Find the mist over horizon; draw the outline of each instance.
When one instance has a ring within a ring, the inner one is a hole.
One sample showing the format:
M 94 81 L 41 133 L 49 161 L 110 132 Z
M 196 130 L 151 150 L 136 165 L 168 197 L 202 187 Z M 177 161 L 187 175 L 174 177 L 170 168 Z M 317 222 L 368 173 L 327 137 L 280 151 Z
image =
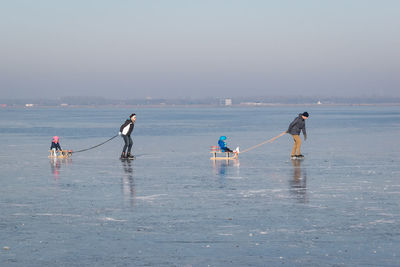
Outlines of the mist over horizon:
M 164 94 L 166 95 L 158 95 L 154 96 L 150 95 L 141 96 L 134 94 L 135 90 L 132 90 L 133 94 L 131 94 L 124 96 L 116 94 L 112 95 L 88 94 L 76 94 L 74 95 L 65 93 L 57 95 L 51 94 L 37 96 L 39 94 L 25 94 L 12 97 L 7 97 L 3 94 L 0 94 L 0 100 L 29 100 L 27 99 L 36 100 L 51 100 L 74 99 L 88 99 L 119 100 L 145 100 L 143 99 L 152 100 L 156 99 L 177 100 L 188 100 L 217 99 L 225 99 L 229 98 L 236 99 L 247 99 L 256 101 L 260 99 L 337 99 L 391 99 L 389 98 L 400 99 L 400 95 L 364 94 L 355 95 L 335 94 L 331 95 L 325 94 L 305 94 L 301 92 L 290 94 L 285 94 L 277 95 L 272 94 L 256 95 L 235 95 L 227 93 L 228 94 L 196 96 L 179 96 Z
M 400 2 L 392 0 L 383 2 L 357 0 L 328 2 L 309 1 L 303 2 L 275 1 L 209 1 L 193 2 L 173 0 L 169 1 L 123 1 L 112 3 L 105 1 L 79 1 L 57 2 L 45 0 L 41 1 L 11 1 L 3 4 L 0 12 L 2 41 L 0 45 L 0 99 L 23 98 L 52 98 L 72 96 L 95 96 L 117 99 L 167 98 L 248 97 L 270 96 L 275 97 L 311 96 L 330 97 L 400 97 L 400 18 L 398 14 Z
M 297 104 L 306 105 L 313 104 L 322 105 L 357 105 L 361 104 L 384 105 L 400 105 L 400 97 L 379 97 L 375 96 L 355 97 L 327 97 L 294 95 L 290 97 L 284 96 L 233 97 L 213 97 L 195 98 L 191 97 L 173 98 L 151 98 L 153 97 L 120 99 L 114 98 L 106 98 L 98 96 L 71 96 L 52 98 L 23 98 L 5 99 L 0 98 L 0 105 L 4 108 L 8 106 L 13 107 L 23 107 L 41 106 L 45 107 L 58 106 L 123 106 L 190 106 L 194 105 L 207 106 L 227 106 L 238 105 L 243 106 L 276 105 L 299 105 Z
M 366 95 L 355 96 L 327 95 L 310 95 L 295 94 L 291 95 L 263 95 L 247 96 L 243 95 L 239 96 L 232 96 L 228 95 L 222 96 L 213 96 L 195 97 L 191 96 L 173 97 L 169 96 L 169 97 L 162 96 L 154 97 L 150 96 L 142 97 L 109 97 L 94 95 L 74 95 L 56 96 L 52 95 L 42 96 L 29 96 L 23 95 L 16 97 L 0 97 L 0 101 L 3 100 L 29 100 L 27 99 L 36 100 L 52 100 L 75 99 L 89 99 L 118 100 L 159 100 L 163 99 L 170 100 L 191 100 L 214 99 L 247 99 L 256 101 L 260 99 L 327 99 L 388 99 L 392 98 L 396 99 L 400 99 L 400 96 L 394 96 Z

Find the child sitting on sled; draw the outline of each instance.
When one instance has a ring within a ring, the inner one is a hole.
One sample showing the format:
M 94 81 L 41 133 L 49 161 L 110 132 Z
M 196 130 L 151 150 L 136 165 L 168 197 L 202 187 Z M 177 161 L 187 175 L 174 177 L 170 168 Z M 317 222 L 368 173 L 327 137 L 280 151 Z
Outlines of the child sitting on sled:
M 51 146 L 50 149 L 53 153 L 54 156 L 56 156 L 56 151 L 62 151 L 59 141 L 59 137 L 58 136 L 54 136 L 52 140 Z
M 227 139 L 226 136 L 221 136 L 218 141 L 218 144 L 222 152 L 228 152 L 235 153 L 239 153 L 239 148 L 238 146 L 235 150 L 231 150 L 231 149 L 227 147 L 227 144 L 225 140 Z

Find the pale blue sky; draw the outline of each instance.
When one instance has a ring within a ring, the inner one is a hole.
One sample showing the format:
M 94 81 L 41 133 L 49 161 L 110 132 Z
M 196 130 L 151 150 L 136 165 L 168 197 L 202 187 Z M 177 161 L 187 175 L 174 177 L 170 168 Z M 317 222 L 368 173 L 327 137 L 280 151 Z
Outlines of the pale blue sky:
M 400 1 L 383 0 L 287 1 L 283 0 L 269 1 L 174 0 L 144 1 L 76 1 L 36 0 L 24 1 L 15 0 L 0 2 L 0 98 L 29 97 L 46 97 L 92 95 L 116 98 L 171 97 L 207 97 L 310 95 L 333 96 L 400 96 Z

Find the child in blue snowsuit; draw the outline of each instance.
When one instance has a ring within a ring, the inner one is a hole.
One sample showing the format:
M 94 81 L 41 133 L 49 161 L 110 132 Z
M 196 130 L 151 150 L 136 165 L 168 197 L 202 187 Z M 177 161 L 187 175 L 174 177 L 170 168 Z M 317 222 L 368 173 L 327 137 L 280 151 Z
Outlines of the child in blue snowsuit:
M 227 139 L 226 136 L 221 136 L 218 142 L 218 144 L 222 152 L 233 152 L 232 150 L 227 147 L 227 144 L 225 140 Z

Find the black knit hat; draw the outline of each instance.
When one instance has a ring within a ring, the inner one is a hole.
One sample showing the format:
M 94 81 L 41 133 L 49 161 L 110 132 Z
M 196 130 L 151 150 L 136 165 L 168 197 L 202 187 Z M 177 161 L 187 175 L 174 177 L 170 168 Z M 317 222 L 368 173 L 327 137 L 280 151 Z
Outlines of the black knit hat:
M 134 113 L 130 115 L 129 118 L 133 118 L 131 117 L 136 116 L 136 114 Z
M 302 116 L 309 117 L 309 113 L 308 112 L 304 112 L 303 114 L 302 112 Z

